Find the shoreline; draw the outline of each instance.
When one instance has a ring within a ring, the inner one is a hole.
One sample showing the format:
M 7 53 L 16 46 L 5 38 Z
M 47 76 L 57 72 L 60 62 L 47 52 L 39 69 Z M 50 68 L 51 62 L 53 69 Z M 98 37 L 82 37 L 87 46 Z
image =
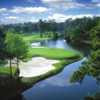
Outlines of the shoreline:
M 72 56 L 74 57 L 64 59 L 60 59 L 59 58 L 59 62 L 53 63 L 52 64 L 54 68 L 54 69 L 47 72 L 41 75 L 33 77 L 19 77 L 13 76 L 12 80 L 11 78 L 7 83 L 6 82 L 4 87 L 7 87 L 5 89 L 5 90 L 4 89 L 3 87 L 4 92 L 5 91 L 6 91 L 8 90 L 7 84 L 9 83 L 9 88 L 10 88 L 9 92 L 3 93 L 5 94 L 4 95 L 7 93 L 7 94 L 8 97 L 6 98 L 11 98 L 17 95 L 22 93 L 36 84 L 36 83 L 48 78 L 53 76 L 57 74 L 63 70 L 66 66 L 67 65 L 79 60 L 83 57 L 79 56 Z M 7 76 L 8 78 L 6 79 L 10 78 L 10 76 L 9 78 L 7 74 Z M 2 76 L 2 80 L 4 80 L 4 79 Z M 51 61 L 55 61 L 55 60 L 53 60 Z M 56 62 L 57 61 L 58 61 L 57 59 Z M 11 80 L 13 81 L 10 81 Z
M 82 58 L 76 58 L 72 59 L 61 60 L 57 63 L 53 64 L 54 67 L 56 67 L 52 70 L 51 70 L 44 74 L 38 76 L 32 77 L 20 77 L 20 81 L 23 82 L 21 83 L 25 85 L 25 88 L 24 89 L 26 90 L 30 88 L 32 87 L 30 86 L 32 86 L 36 83 L 47 78 L 57 74 L 63 70 L 65 66 L 72 63 L 81 59 Z

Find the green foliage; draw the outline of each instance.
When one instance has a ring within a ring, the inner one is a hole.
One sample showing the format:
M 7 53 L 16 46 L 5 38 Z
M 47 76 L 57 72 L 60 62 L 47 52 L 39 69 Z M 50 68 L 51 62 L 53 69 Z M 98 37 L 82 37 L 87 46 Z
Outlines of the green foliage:
M 57 23 L 53 20 L 47 21 L 40 20 L 39 22 L 35 23 L 30 23 L 32 22 L 21 24 L 5 25 L 3 25 L 1 26 L 4 32 L 5 31 L 14 30 L 14 33 L 16 33 L 16 32 L 20 34 L 22 34 L 22 33 L 30 35 L 31 34 L 34 32 L 38 33 L 42 33 L 40 35 L 42 38 L 44 34 L 47 34 L 51 32 L 53 33 L 53 37 L 58 39 L 60 32 L 62 36 L 66 38 L 71 40 L 74 44 L 75 42 L 73 41 L 80 41 L 76 43 L 82 42 L 86 42 L 87 44 L 87 41 L 90 41 L 89 38 L 90 33 L 88 32 L 95 26 L 96 26 L 98 21 L 100 21 L 100 17 L 89 18 L 85 17 L 83 18 L 73 20 L 71 19 L 66 20 L 66 22 Z M 63 34 L 64 33 L 66 34 Z
M 84 80 L 82 79 L 86 76 L 84 75 L 90 75 L 94 77 L 96 77 L 97 80 L 99 76 L 100 78 L 100 24 L 96 24 L 98 25 L 96 26 L 90 30 L 91 35 L 90 33 L 91 42 L 92 44 L 91 43 L 92 47 L 92 51 L 88 61 L 84 64 L 83 63 L 83 67 L 82 65 L 81 68 L 75 72 L 73 74 L 71 78 L 71 82 L 75 82 L 80 80 Z
M 93 28 L 90 32 L 91 32 L 91 36 L 92 46 L 93 50 L 92 50 L 90 59 L 90 63 L 93 68 L 97 68 L 100 69 L 100 22 L 98 25 Z
M 100 69 L 100 50 L 99 49 L 95 51 L 92 51 L 91 56 L 90 60 L 89 58 L 91 66 L 95 68 Z
M 90 32 L 91 34 L 90 35 L 92 43 L 92 45 L 93 49 L 97 50 L 95 49 L 100 49 L 100 23 L 99 21 L 98 25 L 93 28 Z
M 83 80 L 86 75 L 88 75 L 92 76 L 96 78 L 100 75 L 100 68 L 99 70 L 94 68 L 90 66 L 86 63 L 87 64 L 83 64 L 83 66 L 81 66 L 78 70 L 73 73 L 70 79 L 70 82 L 74 83 L 72 82 L 78 82 Z
M 92 33 L 89 32 L 93 27 L 97 25 L 97 24 L 100 19 L 100 18 L 94 18 L 96 17 L 92 18 L 85 18 L 85 17 L 81 19 L 71 20 L 66 21 L 65 37 L 65 39 L 66 37 L 68 41 L 68 39 L 74 44 L 79 44 L 86 43 L 90 44 L 90 34 Z
M 20 35 L 9 32 L 6 34 L 5 40 L 6 48 L 6 49 L 10 56 L 14 57 L 18 57 L 20 59 L 24 57 L 25 57 L 26 54 L 28 50 L 28 46 L 24 41 L 22 37 Z
M 0 27 L 0 59 L 3 60 L 6 58 L 6 53 L 4 40 L 5 39 L 5 35 L 2 29 Z
M 100 92 L 96 93 L 95 95 L 89 96 L 87 96 L 83 99 L 86 100 L 100 100 Z
M 87 73 L 88 75 L 88 69 L 89 71 L 88 67 L 83 67 L 85 66 L 81 67 L 76 71 L 74 72 L 70 79 L 70 82 L 74 83 L 72 82 L 82 81 L 84 78 Z
M 8 55 L 7 55 L 10 61 L 10 72 L 11 78 L 13 73 L 12 69 L 12 65 L 11 61 L 13 58 L 17 58 L 17 65 L 18 75 L 19 73 L 19 67 L 18 69 L 19 65 L 19 59 L 23 59 L 27 54 L 28 49 L 28 45 L 24 42 L 23 38 L 21 38 L 21 36 L 17 34 L 11 33 L 13 32 L 10 32 L 6 33 L 5 41 L 6 47 L 6 51 Z
M 3 59 L 2 61 L 0 58 L 0 65 L 3 65 L 7 63 L 7 61 Z
M 10 71 L 9 67 L 0 66 L 0 74 L 6 74 L 10 75 Z M 16 67 L 12 67 L 12 75 L 15 75 L 16 71 Z

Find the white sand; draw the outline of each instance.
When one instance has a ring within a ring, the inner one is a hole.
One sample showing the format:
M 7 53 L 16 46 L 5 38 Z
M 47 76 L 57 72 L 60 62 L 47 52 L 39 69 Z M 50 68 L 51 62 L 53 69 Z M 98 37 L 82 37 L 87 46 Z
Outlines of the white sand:
M 53 63 L 54 64 L 60 62 L 57 60 L 51 60 L 41 57 L 35 57 L 33 58 L 32 59 L 32 60 L 25 63 L 22 63 L 20 66 L 20 76 L 25 77 L 33 77 L 41 75 L 46 73 L 54 69 Z

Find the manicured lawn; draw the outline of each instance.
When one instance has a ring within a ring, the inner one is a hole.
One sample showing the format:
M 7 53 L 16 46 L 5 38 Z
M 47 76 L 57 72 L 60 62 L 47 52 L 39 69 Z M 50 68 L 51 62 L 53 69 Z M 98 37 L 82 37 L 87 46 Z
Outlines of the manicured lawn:
M 25 35 L 24 34 L 23 39 L 27 42 L 40 41 L 45 40 L 50 38 L 46 36 L 40 37 L 40 35 L 38 34 L 34 34 L 32 35 Z
M 45 57 L 51 59 L 63 59 L 76 57 L 80 57 L 80 54 L 78 52 L 71 50 L 67 50 L 55 48 L 49 48 L 46 47 L 42 48 L 30 48 L 28 53 L 28 57 L 31 58 L 34 56 L 40 56 Z
M 8 67 L 0 66 L 0 74 L 10 74 L 10 68 Z M 16 68 L 14 67 L 12 67 L 12 74 L 14 75 L 16 71 Z

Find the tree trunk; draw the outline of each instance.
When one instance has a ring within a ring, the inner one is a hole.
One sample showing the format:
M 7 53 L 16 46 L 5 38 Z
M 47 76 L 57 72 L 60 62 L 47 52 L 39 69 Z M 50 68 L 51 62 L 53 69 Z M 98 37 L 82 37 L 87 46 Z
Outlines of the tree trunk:
M 10 75 L 12 79 L 12 67 L 11 62 L 12 64 L 11 59 L 10 57 Z
M 17 56 L 17 72 L 16 74 L 19 78 L 19 72 L 20 74 L 19 67 L 19 60 Z
M 19 59 L 17 57 L 17 69 L 19 69 Z

